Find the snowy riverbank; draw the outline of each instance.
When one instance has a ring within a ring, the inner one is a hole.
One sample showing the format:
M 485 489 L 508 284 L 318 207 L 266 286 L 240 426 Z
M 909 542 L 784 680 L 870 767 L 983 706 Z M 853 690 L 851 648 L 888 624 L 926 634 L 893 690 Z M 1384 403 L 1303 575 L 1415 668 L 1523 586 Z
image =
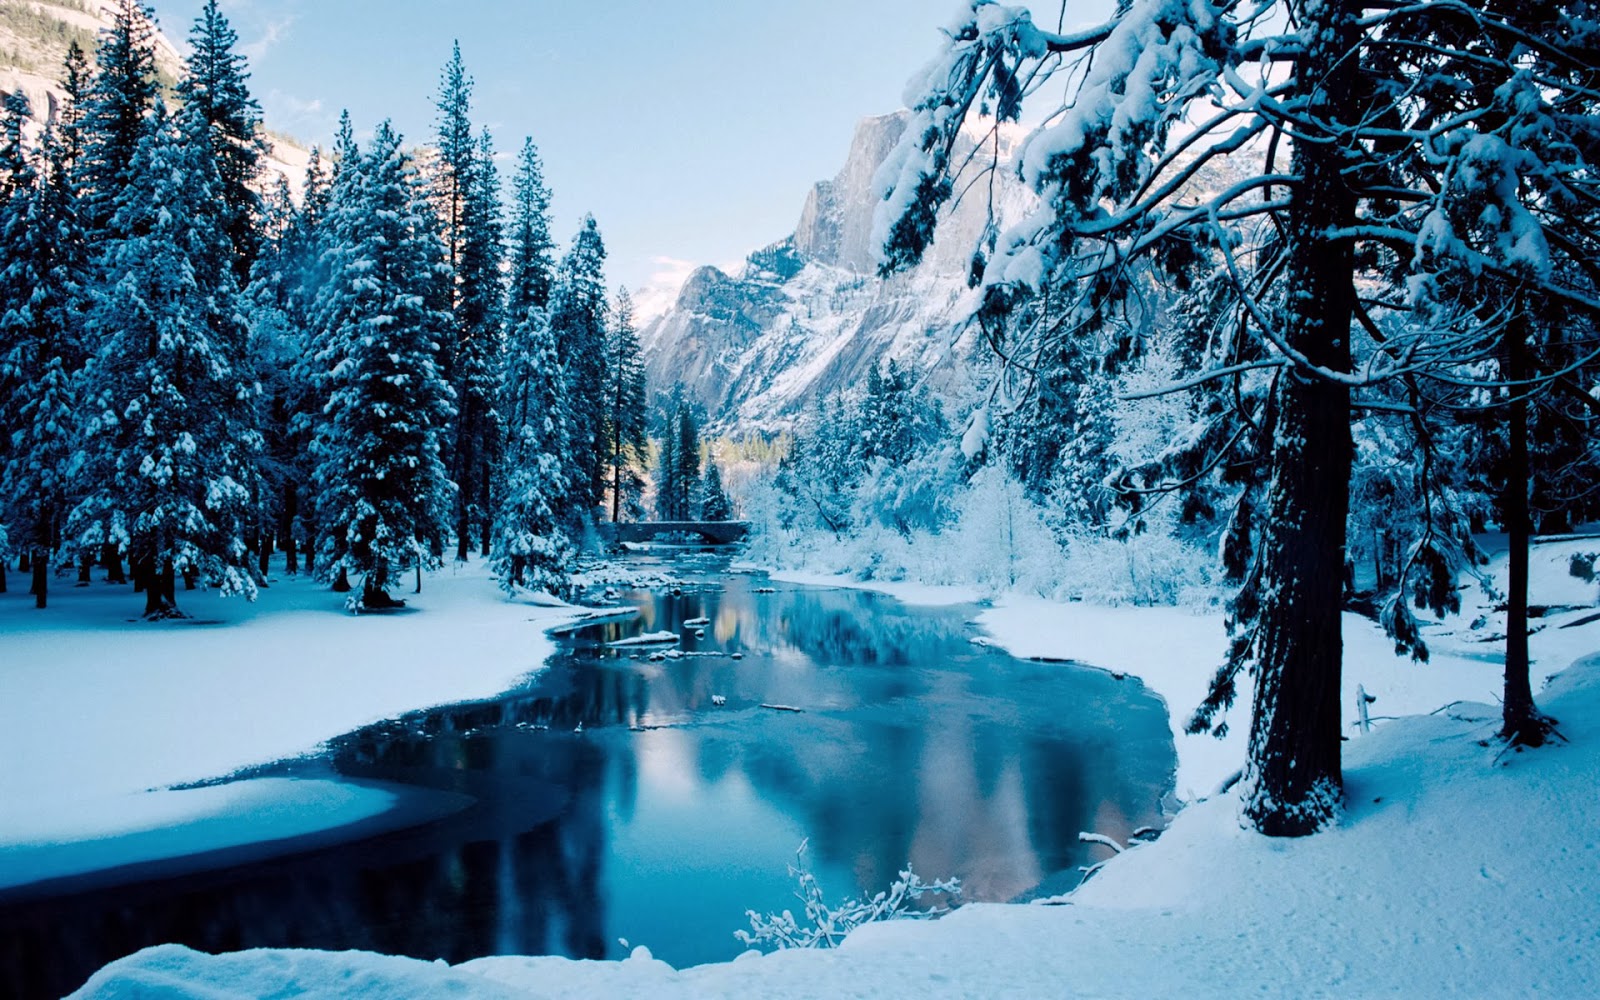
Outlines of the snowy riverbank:
M 305 578 L 279 577 L 255 604 L 200 591 L 179 594 L 190 621 L 130 624 L 143 605 L 127 586 L 55 590 L 49 610 L 37 611 L 23 592 L 0 596 L 0 887 L 124 864 L 229 847 L 257 839 L 293 837 L 372 819 L 390 809 L 394 798 L 380 790 L 312 781 L 256 781 L 179 791 L 169 786 L 223 777 L 243 768 L 305 753 L 331 737 L 416 709 L 499 694 L 542 665 L 554 646 L 543 630 L 572 616 L 571 610 L 507 602 L 480 564 L 433 573 L 401 612 L 357 617 L 344 612 L 342 597 Z
M 1600 637 L 1591 587 L 1565 577 L 1568 544 L 1536 548 L 1535 601 L 1592 605 L 1546 615 L 1532 641 L 1538 678 L 1564 670 L 1538 696 L 1571 743 L 1533 752 L 1499 756 L 1494 742 L 1499 667 L 1492 614 L 1475 630 L 1470 609 L 1454 631 L 1434 630 L 1435 656 L 1427 666 L 1393 658 L 1388 645 L 1357 618 L 1347 621 L 1346 677 L 1378 697 L 1373 715 L 1407 715 L 1353 734 L 1344 754 L 1349 809 L 1338 828 L 1300 841 L 1269 840 L 1239 829 L 1234 797 L 1224 794 L 1183 809 L 1159 841 L 1130 850 L 1060 906 L 972 905 L 937 923 L 872 924 L 832 952 L 788 952 L 678 971 L 641 954 L 622 963 L 577 962 L 556 958 L 491 958 L 456 966 L 356 953 L 253 952 L 212 957 L 177 947 L 153 948 L 101 970 L 81 995 L 110 998 L 148 987 L 164 996 L 340 995 L 526 997 L 649 995 L 656 997 L 1057 996 L 1587 996 L 1600 990 L 1591 955 L 1600 947 L 1600 811 L 1592 777 L 1600 771 Z M 1167 699 L 1176 725 L 1215 663 L 1221 619 L 1168 610 L 1101 610 L 1010 598 L 979 618 L 994 640 L 1022 655 L 1072 658 L 1139 675 Z M 1195 785 L 1237 765 L 1228 755 L 1247 726 L 1238 708 L 1230 741 L 1180 746 L 1180 769 Z

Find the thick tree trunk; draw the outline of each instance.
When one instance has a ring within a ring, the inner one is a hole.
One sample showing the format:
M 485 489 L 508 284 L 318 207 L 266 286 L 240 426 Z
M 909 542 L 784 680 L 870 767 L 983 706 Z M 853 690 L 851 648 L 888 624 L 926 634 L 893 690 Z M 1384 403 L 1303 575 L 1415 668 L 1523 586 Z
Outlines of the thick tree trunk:
M 8 593 L 7 574 L 7 570 L 5 558 L 0 558 L 0 594 Z
M 18 573 L 29 574 L 32 572 L 32 556 L 30 551 L 25 550 L 18 556 Z
M 1537 710 L 1531 691 L 1528 634 L 1528 595 L 1531 530 L 1529 491 L 1531 475 L 1528 435 L 1528 401 L 1523 383 L 1527 378 L 1525 321 L 1519 319 L 1509 325 L 1506 336 L 1507 377 L 1513 384 L 1508 424 L 1508 459 L 1501 503 L 1509 547 L 1509 585 L 1505 658 L 1502 738 L 1512 745 L 1541 746 L 1545 741 L 1549 723 Z
M 81 587 L 85 587 L 90 585 L 91 581 L 92 562 L 90 556 L 85 552 L 79 556 L 79 567 L 78 578 L 76 586 Z
M 334 592 L 343 593 L 349 592 L 352 588 L 348 578 L 347 570 L 341 566 L 331 588 Z
M 1255 650 L 1257 682 L 1247 761 L 1244 814 L 1257 830 L 1271 836 L 1301 836 L 1321 830 L 1337 817 L 1342 798 L 1340 755 L 1341 596 L 1352 447 L 1348 387 L 1295 366 L 1280 376 L 1275 402 L 1276 419 L 1261 557 L 1260 602 Z M 1353 313 L 1351 244 L 1324 235 L 1353 221 L 1354 201 L 1340 174 L 1341 150 L 1319 133 L 1294 144 L 1295 173 L 1303 179 L 1293 190 L 1288 217 L 1287 293 L 1280 332 L 1287 346 L 1317 368 L 1346 373 L 1350 366 L 1349 332 Z M 1333 129 L 1353 118 L 1355 8 L 1351 0 L 1298 4 L 1311 45 L 1295 74 L 1313 84 L 1306 111 Z

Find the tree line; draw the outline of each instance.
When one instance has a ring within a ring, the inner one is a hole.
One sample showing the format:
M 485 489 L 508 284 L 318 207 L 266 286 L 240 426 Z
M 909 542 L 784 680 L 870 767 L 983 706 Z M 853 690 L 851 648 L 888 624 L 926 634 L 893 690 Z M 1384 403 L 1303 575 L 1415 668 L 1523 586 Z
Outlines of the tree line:
M 190 31 L 191 52 L 174 92 L 164 93 L 155 73 L 153 13 L 138 0 L 119 0 L 92 60 L 74 43 L 62 71 L 63 107 L 42 123 L 21 93 L 6 95 L 0 117 L 0 589 L 8 556 L 28 569 L 37 606 L 45 608 L 53 568 L 75 565 L 86 583 L 93 565 L 144 592 L 147 618 L 177 615 L 177 581 L 254 596 L 277 552 L 290 572 L 315 572 L 363 609 L 391 605 L 404 573 L 482 552 L 506 586 L 564 592 L 577 541 L 607 507 L 617 516 L 644 460 L 644 378 L 629 300 L 606 293 L 604 239 L 590 216 L 558 261 L 539 149 L 525 139 L 505 203 L 492 135 L 472 124 L 472 84 L 457 46 L 442 74 L 432 146 L 414 153 L 387 121 L 360 142 L 347 113 L 330 152 L 314 147 L 299 198 L 281 174 L 268 178 L 263 120 L 235 34 L 214 0 L 209 0 Z

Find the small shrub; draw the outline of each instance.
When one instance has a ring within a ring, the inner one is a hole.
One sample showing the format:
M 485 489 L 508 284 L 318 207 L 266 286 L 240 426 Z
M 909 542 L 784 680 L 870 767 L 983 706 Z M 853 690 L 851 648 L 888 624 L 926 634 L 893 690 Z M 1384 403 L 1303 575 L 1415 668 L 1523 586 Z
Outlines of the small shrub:
M 747 946 L 776 949 L 836 947 L 854 928 L 870 922 L 897 919 L 928 919 L 947 912 L 949 908 L 942 906 L 920 909 L 910 906 L 926 893 L 936 893 L 957 899 L 962 891 L 956 878 L 926 884 L 907 866 L 887 891 L 881 891 L 870 899 L 852 898 L 835 907 L 826 902 L 820 884 L 805 862 L 804 853 L 809 841 L 803 841 L 796 852 L 796 861 L 787 868 L 797 883 L 796 896 L 804 906 L 803 922 L 789 910 L 764 915 L 747 910 L 751 931 L 735 930 L 735 936 Z

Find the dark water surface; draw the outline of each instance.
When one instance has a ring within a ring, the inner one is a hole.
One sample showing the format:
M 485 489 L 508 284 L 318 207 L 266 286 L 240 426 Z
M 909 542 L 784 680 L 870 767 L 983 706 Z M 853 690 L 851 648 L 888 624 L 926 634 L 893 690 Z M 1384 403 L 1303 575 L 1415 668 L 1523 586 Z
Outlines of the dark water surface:
M 0 996 L 57 995 L 75 988 L 99 965 L 150 944 L 174 941 L 209 951 L 262 947 L 356 948 L 453 961 L 510 953 L 620 958 L 623 939 L 679 966 L 734 957 L 745 910 L 797 909 L 786 867 L 805 838 L 809 864 L 833 897 L 885 889 L 908 860 L 925 879 L 960 876 L 967 900 L 1005 900 L 1076 885 L 1076 866 L 1104 856 L 1077 840 L 1088 829 L 1123 839 L 1140 826 L 1161 824 L 1159 801 L 1171 784 L 1175 760 L 1164 707 L 1137 682 L 1074 666 L 1020 661 L 970 643 L 972 608 L 907 608 L 877 594 L 782 585 L 760 594 L 761 578 L 708 573 L 676 594 L 624 594 L 643 615 L 582 630 L 525 686 L 489 701 L 418 713 L 335 740 L 324 756 L 258 772 L 380 781 L 471 796 L 467 810 L 408 829 L 329 846 L 325 838 L 290 856 L 195 874 L 145 865 L 132 881 L 41 899 L 0 896 Z M 681 657 L 665 659 L 605 643 L 660 629 L 682 634 Z M 683 621 L 710 618 L 700 639 Z

